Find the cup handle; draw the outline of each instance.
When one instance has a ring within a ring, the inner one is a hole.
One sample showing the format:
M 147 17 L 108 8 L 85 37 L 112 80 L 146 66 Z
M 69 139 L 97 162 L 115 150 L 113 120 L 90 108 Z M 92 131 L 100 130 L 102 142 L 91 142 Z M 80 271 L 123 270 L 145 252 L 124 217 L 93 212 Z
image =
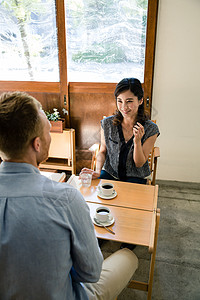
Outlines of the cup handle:
M 113 217 L 110 213 L 108 220 L 109 221 L 110 221 L 114 218 Z

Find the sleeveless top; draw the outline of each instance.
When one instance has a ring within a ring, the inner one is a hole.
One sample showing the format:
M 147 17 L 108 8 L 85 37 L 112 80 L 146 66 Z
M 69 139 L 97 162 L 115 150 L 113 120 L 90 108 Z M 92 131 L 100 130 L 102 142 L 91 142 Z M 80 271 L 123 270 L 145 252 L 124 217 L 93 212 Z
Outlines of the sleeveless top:
M 133 137 L 126 143 L 124 138 L 121 124 L 119 125 L 113 125 L 114 116 L 110 116 L 101 120 L 101 125 L 104 131 L 105 141 L 107 150 L 105 162 L 103 168 L 104 170 L 117 179 L 123 180 L 127 177 L 135 177 L 144 178 L 150 175 L 150 171 L 148 161 L 148 159 L 143 166 L 139 168 L 135 166 L 133 158 L 134 144 Z M 158 127 L 156 124 L 149 120 L 147 120 L 144 125 L 144 129 L 145 133 L 141 139 L 142 146 L 146 139 L 156 134 L 159 136 L 160 134 Z

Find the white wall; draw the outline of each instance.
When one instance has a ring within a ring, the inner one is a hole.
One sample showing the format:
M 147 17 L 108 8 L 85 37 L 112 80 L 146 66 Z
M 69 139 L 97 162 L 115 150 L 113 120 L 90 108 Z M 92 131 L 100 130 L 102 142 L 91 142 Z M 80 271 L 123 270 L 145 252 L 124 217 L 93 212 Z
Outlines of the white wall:
M 160 0 L 159 5 L 157 33 L 153 95 L 153 104 L 152 119 L 156 119 L 160 129 L 161 134 L 157 141 L 161 151 L 161 157 L 158 164 L 158 171 L 157 178 L 165 180 L 200 182 L 200 0 Z

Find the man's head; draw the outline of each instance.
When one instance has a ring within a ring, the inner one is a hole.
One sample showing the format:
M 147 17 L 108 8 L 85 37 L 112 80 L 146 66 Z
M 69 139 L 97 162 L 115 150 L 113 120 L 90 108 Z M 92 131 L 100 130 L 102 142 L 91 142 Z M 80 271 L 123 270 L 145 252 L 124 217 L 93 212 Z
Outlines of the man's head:
M 19 92 L 12 92 L 8 93 L 5 93 L 0 96 L 0 153 L 4 160 L 22 160 L 30 151 L 30 155 L 35 154 L 36 163 L 38 164 L 42 161 L 47 158 L 50 141 L 50 133 L 49 135 L 50 126 L 48 121 L 46 117 L 41 108 L 41 104 L 37 100 L 31 96 L 25 93 Z

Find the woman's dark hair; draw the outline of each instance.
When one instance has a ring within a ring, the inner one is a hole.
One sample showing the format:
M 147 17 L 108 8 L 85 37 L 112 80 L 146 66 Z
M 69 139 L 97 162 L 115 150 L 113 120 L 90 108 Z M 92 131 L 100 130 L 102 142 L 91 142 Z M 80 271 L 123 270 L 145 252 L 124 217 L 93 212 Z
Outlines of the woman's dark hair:
M 125 78 L 119 82 L 116 87 L 114 94 L 116 99 L 121 93 L 127 90 L 129 90 L 140 100 L 142 99 L 144 94 L 143 89 L 141 83 L 138 79 L 134 78 Z M 137 119 L 136 118 L 136 123 L 138 122 L 144 125 L 145 121 L 149 119 L 148 114 L 144 109 L 144 100 L 143 102 L 140 106 L 139 104 Z M 115 125 L 121 124 L 123 120 L 123 116 L 122 115 L 117 108 L 113 122 L 114 126 Z

